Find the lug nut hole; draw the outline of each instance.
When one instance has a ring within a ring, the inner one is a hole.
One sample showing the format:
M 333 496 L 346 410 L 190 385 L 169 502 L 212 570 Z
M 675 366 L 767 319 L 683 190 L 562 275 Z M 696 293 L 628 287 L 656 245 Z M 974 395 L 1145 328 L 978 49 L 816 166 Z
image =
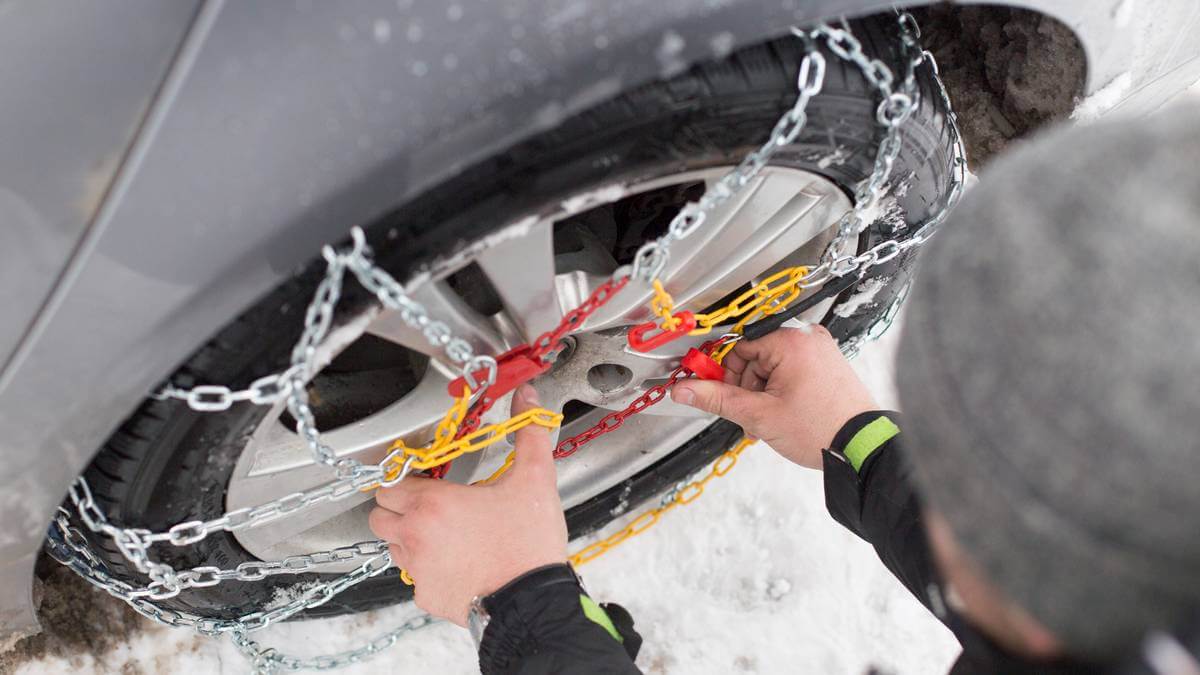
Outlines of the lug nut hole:
M 609 393 L 620 389 L 628 385 L 632 378 L 632 371 L 628 368 L 619 364 L 603 363 L 590 368 L 587 373 L 587 380 L 593 388 L 603 393 Z

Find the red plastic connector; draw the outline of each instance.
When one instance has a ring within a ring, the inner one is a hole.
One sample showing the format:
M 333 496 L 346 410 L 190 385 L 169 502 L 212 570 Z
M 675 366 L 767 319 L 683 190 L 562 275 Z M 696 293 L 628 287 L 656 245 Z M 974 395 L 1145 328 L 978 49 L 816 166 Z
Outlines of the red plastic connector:
M 657 321 L 652 321 L 641 324 L 630 330 L 627 337 L 630 348 L 640 352 L 648 352 L 686 334 L 695 328 L 696 322 L 694 315 L 688 311 L 681 311 L 674 314 L 674 317 L 681 321 L 675 329 L 668 331 L 662 331 L 649 338 L 644 337 L 647 333 L 659 328 Z
M 526 344 L 517 347 L 496 357 L 498 366 L 496 380 L 487 390 L 487 397 L 494 401 L 549 369 L 551 365 L 529 356 L 533 348 Z M 449 383 L 448 390 L 451 396 L 460 397 L 466 384 L 465 378 L 460 376 Z M 477 373 L 477 379 L 482 379 L 484 370 Z
M 692 372 L 698 377 L 705 380 L 723 380 L 725 371 L 721 365 L 708 355 L 697 349 L 691 347 L 681 361 L 681 366 Z

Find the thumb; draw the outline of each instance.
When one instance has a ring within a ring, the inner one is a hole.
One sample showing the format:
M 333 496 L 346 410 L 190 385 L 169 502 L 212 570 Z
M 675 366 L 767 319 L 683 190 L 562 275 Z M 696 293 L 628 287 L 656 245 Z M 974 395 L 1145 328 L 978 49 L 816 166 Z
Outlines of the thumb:
M 762 408 L 770 403 L 765 394 L 750 391 L 734 385 L 714 380 L 691 379 L 675 384 L 671 391 L 672 398 L 675 402 L 702 410 L 730 420 L 752 433 L 757 420 L 761 418 Z
M 515 432 L 514 449 L 515 457 L 513 469 L 525 470 L 536 467 L 548 467 L 552 470 L 554 465 L 553 454 L 553 447 L 548 429 L 536 424 L 530 424 Z M 527 384 L 519 387 L 512 398 L 511 415 L 515 416 L 540 406 L 537 391 L 531 386 Z

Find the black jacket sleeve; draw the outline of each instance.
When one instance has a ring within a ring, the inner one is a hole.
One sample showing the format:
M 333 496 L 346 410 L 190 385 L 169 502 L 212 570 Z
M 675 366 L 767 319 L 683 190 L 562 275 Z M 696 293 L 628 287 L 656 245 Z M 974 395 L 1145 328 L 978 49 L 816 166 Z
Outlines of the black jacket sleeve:
M 827 507 L 833 518 L 873 546 L 885 566 L 928 608 L 945 622 L 948 616 L 922 521 L 922 509 L 910 479 L 910 470 L 896 447 L 902 440 L 898 433 L 871 449 L 856 471 L 846 453 L 846 447 L 868 426 L 883 416 L 898 424 L 899 414 L 887 411 L 862 413 L 851 420 L 839 431 L 830 448 L 823 452 L 824 483 Z
M 1026 673 L 1042 675 L 1074 675 L 1098 672 L 1094 665 L 1065 661 L 1032 663 L 1005 651 L 954 611 L 947 602 L 941 579 L 934 562 L 922 520 L 923 512 L 919 497 L 911 483 L 911 470 L 902 456 L 900 445 L 903 441 L 900 416 L 895 412 L 877 411 L 858 415 L 846 424 L 823 455 L 824 478 L 827 507 L 833 518 L 873 546 L 885 566 L 929 609 L 955 634 L 963 649 L 950 675 L 980 675 Z M 858 434 L 884 416 L 888 418 L 889 434 Z
M 479 658 L 482 675 L 544 675 L 562 673 L 589 675 L 622 675 L 640 673 L 633 662 L 642 640 L 633 629 L 632 617 L 622 608 L 614 604 L 598 605 L 587 594 L 568 565 L 554 565 L 530 571 L 481 601 L 490 616 L 480 645 Z

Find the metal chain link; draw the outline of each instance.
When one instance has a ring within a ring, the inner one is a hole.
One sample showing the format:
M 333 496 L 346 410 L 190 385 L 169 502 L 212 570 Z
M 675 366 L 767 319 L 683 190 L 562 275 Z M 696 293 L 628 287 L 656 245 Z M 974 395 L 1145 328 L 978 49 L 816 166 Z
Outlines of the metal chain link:
M 831 52 L 858 67 L 869 84 L 880 92 L 881 99 L 875 113 L 876 121 L 886 130 L 878 148 L 873 169 L 868 179 L 860 183 L 856 189 L 854 206 L 839 221 L 835 238 L 831 241 L 822 257 L 822 262 L 834 263 L 838 250 L 853 237 L 857 237 L 870 223 L 868 215 L 877 205 L 901 148 L 900 126 L 911 116 L 917 105 L 915 76 L 909 71 L 915 67 L 911 59 L 907 61 L 905 78 L 899 91 L 893 88 L 894 74 L 881 59 L 868 57 L 863 51 L 861 42 L 847 29 L 836 28 L 821 22 L 810 34 L 813 40 L 822 38 Z M 911 15 L 902 15 L 910 18 L 900 20 L 901 29 L 911 20 Z
M 144 590 L 114 576 L 108 571 L 107 566 L 92 550 L 84 535 L 70 525 L 64 511 L 59 513 L 48 532 L 47 551 L 55 560 L 69 567 L 97 587 L 124 601 L 143 616 L 167 625 L 192 627 L 204 635 L 215 636 L 228 632 L 258 630 L 287 619 L 305 609 L 320 606 L 342 591 L 384 571 L 390 566 L 390 557 L 385 548 L 383 552 L 368 559 L 357 568 L 332 581 L 311 585 L 289 602 L 269 610 L 252 612 L 235 619 L 220 619 L 199 616 L 154 604 L 138 591 Z
M 421 615 L 406 621 L 399 626 L 380 635 L 358 648 L 337 653 L 306 658 L 290 656 L 279 652 L 273 648 L 265 648 L 259 643 L 249 638 L 245 632 L 236 631 L 231 634 L 232 643 L 250 660 L 255 675 L 270 675 L 282 671 L 300 671 L 304 670 L 323 671 L 333 670 L 364 661 L 392 646 L 405 634 L 432 624 L 434 620 L 427 615 Z
M 759 148 L 751 152 L 733 169 L 716 182 L 696 201 L 687 203 L 672 219 L 665 234 L 642 245 L 634 255 L 631 277 L 649 285 L 662 274 L 669 260 L 669 248 L 672 242 L 684 239 L 694 233 L 705 221 L 710 213 L 727 202 L 757 176 L 777 152 L 794 142 L 807 124 L 807 105 L 823 88 L 826 66 L 824 54 L 810 48 L 801 61 L 797 81 L 797 97 L 790 109 L 781 116 L 765 141 Z M 793 26 L 792 33 L 807 40 L 807 33 Z
M 908 250 L 918 248 L 930 240 L 961 198 L 966 185 L 967 162 L 956 115 L 940 75 L 934 54 L 920 47 L 920 28 L 914 17 L 908 12 L 897 11 L 902 52 L 906 57 L 902 90 L 909 93 L 916 106 L 919 100 L 915 79 L 916 69 L 927 63 L 932 73 L 931 80 L 935 87 L 950 133 L 951 162 L 948 191 L 945 200 L 934 214 L 914 228 L 904 241 L 886 240 L 873 248 L 873 264 L 882 264 Z M 850 359 L 857 355 L 865 343 L 882 337 L 893 324 L 908 295 L 911 282 L 905 284 L 887 309 L 864 331 L 841 344 L 842 353 Z
M 412 455 L 397 468 L 391 460 L 369 465 L 341 457 L 322 442 L 308 398 L 307 383 L 322 368 L 320 347 L 329 335 L 347 271 L 385 307 L 392 310 L 461 368 L 463 379 L 478 398 L 496 381 L 498 365 L 494 356 L 476 355 L 470 345 L 410 297 L 398 281 L 374 263 L 361 229 L 352 229 L 352 247 L 341 251 L 325 246 L 326 271 L 305 311 L 303 330 L 285 370 L 256 379 L 243 389 L 207 384 L 184 388 L 169 383 L 151 396 L 159 400 L 180 400 L 197 412 L 220 412 L 242 402 L 266 406 L 283 400 L 296 422 L 296 430 L 317 461 L 334 469 L 334 481 L 212 519 L 181 522 L 162 532 L 116 526 L 107 518 L 81 476 L 67 494 L 79 520 L 90 531 L 106 538 L 148 583 L 138 587 L 114 575 L 82 531 L 72 525 L 69 511 L 62 509 L 47 534 L 47 550 L 57 560 L 150 619 L 172 626 L 188 626 L 208 636 L 230 634 L 236 647 L 250 659 L 257 673 L 307 669 L 327 670 L 363 660 L 394 644 L 401 635 L 431 623 L 429 616 L 417 617 L 354 650 L 306 659 L 286 656 L 249 638 L 247 634 L 324 603 L 343 590 L 385 571 L 391 562 L 384 542 L 374 541 L 272 561 L 248 561 L 230 570 L 209 566 L 178 570 L 150 555 L 151 545 L 187 546 L 219 531 L 233 532 L 289 516 L 318 503 L 343 499 L 377 484 L 396 484 L 414 469 Z M 832 53 L 858 66 L 882 96 L 875 118 L 886 129 L 871 176 L 855 190 L 855 207 L 840 220 L 835 241 L 857 235 L 865 225 L 865 215 L 879 199 L 900 149 L 899 128 L 916 107 L 915 69 L 928 61 L 951 123 L 955 156 L 951 190 L 943 208 L 904 239 L 887 240 L 856 256 L 835 256 L 842 243 L 831 243 L 818 266 L 809 269 L 798 286 L 804 288 L 881 264 L 928 241 L 965 185 L 965 159 L 955 122 L 931 54 L 922 52 L 907 59 L 899 90 L 887 65 L 866 55 L 850 31 L 821 24 L 812 31 L 791 30 L 809 46 L 798 73 L 796 102 L 778 120 L 766 142 L 672 219 L 666 234 L 638 249 L 631 271 L 615 274 L 598 306 L 632 278 L 653 283 L 667 266 L 670 242 L 685 239 L 702 226 L 708 214 L 742 190 L 780 149 L 794 142 L 807 122 L 807 105 L 823 86 L 826 60 L 811 44 L 822 37 Z M 192 588 L 204 588 L 228 581 L 255 582 L 274 575 L 309 573 L 323 565 L 363 560 L 357 568 L 330 581 L 311 584 L 283 605 L 230 619 L 204 617 L 154 604 Z M 577 328 L 595 306 L 576 308 L 577 320 L 539 338 L 534 347 L 537 357 L 553 360 L 565 334 Z M 594 427 L 599 436 L 666 395 L 666 386 L 652 389 L 621 414 Z M 916 50 L 919 33 L 911 16 L 900 14 L 901 40 L 905 50 Z M 560 443 L 555 456 L 569 455 L 593 437 L 576 437 Z M 865 334 L 874 337 L 878 326 L 891 324 L 904 293 Z M 686 374 L 678 369 L 670 381 Z

